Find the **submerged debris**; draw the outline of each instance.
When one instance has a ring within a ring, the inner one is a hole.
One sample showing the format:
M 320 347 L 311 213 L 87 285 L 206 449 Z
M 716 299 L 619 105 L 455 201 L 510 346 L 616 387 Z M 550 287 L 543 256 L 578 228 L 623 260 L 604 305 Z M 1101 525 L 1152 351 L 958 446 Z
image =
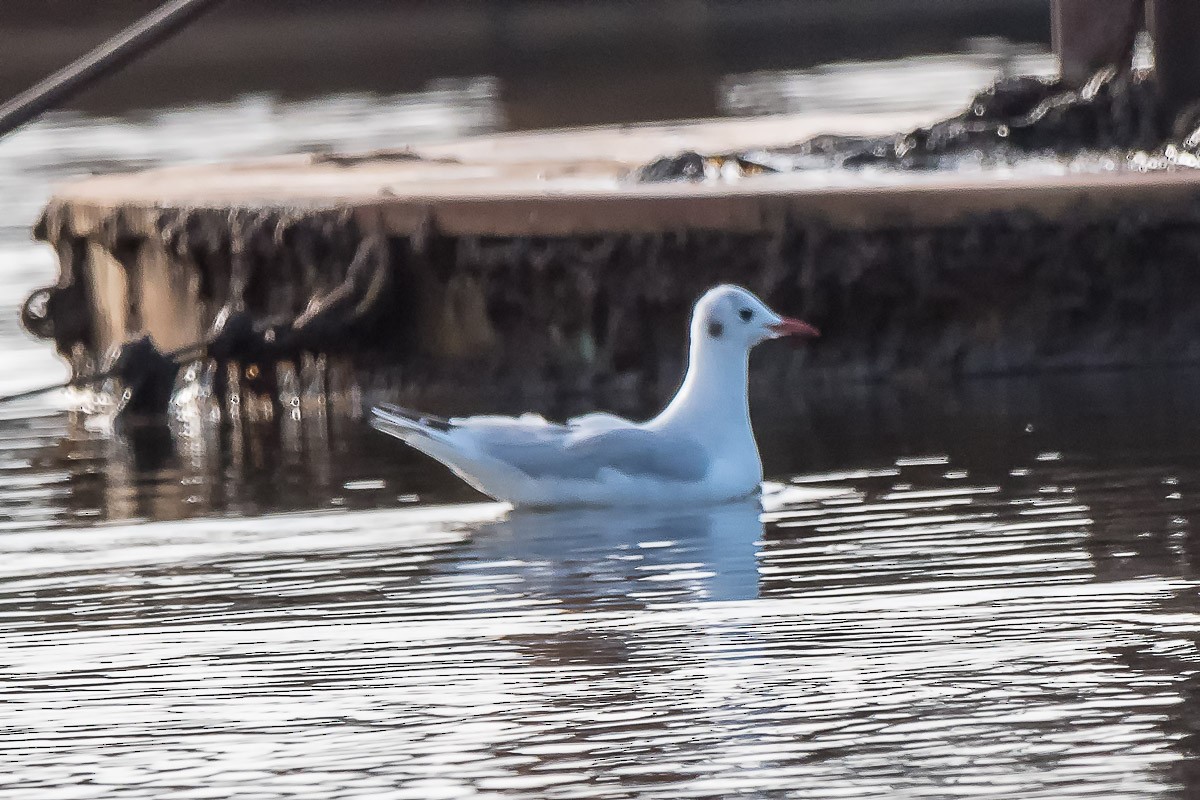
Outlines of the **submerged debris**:
M 946 166 L 948 160 L 975 154 L 1002 161 L 1033 153 L 1044 153 L 1063 156 L 1087 150 L 1130 150 L 1156 146 L 1166 134 L 1159 129 L 1154 87 L 1149 81 L 1109 69 L 1099 72 L 1082 89 L 1072 89 L 1058 82 L 1044 82 L 1037 79 L 1019 78 L 1001 81 L 979 94 L 962 114 L 907 134 L 874 142 L 870 148 L 851 155 L 842 165 L 849 167 L 878 165 L 901 169 L 935 169 Z
M 904 170 L 931 170 L 952 167 L 967 157 L 1005 163 L 1036 153 L 1064 157 L 1087 151 L 1124 151 L 1137 155 L 1156 151 L 1176 165 L 1189 166 L 1200 151 L 1200 127 L 1192 127 L 1197 133 L 1173 145 L 1168 142 L 1173 126 L 1164 116 L 1153 75 L 1107 68 L 1096 73 L 1083 87 L 1073 88 L 1059 81 L 1020 76 L 999 81 L 976 96 L 962 113 L 927 127 L 896 135 L 876 137 L 821 135 L 791 147 L 709 156 L 693 153 L 661 158 L 639 169 L 636 178 L 645 182 L 679 180 L 698 181 L 715 178 L 713 170 L 697 169 L 696 164 L 750 162 L 772 171 L 793 171 L 813 169 L 850 169 L 875 166 Z
M 693 181 L 738 178 L 779 171 L 777 169 L 754 158 L 748 154 L 734 154 L 710 156 L 702 155 L 694 151 L 686 151 L 678 155 L 659 159 L 641 168 L 637 174 L 637 179 L 643 182 L 661 182 L 679 179 Z

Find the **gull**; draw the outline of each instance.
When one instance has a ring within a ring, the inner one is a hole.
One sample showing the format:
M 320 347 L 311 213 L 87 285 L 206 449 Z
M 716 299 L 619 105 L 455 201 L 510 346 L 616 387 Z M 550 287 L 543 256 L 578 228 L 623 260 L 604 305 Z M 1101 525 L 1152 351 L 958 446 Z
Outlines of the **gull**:
M 752 428 L 748 404 L 748 362 L 750 350 L 763 341 L 784 336 L 815 337 L 820 333 L 808 323 L 776 314 L 746 288 L 722 284 L 709 290 L 695 304 L 691 318 L 688 366 L 684 380 L 671 402 L 654 418 L 641 423 L 600 411 L 557 423 L 531 412 L 517 417 L 488 415 L 446 419 L 391 405 L 373 408 L 373 426 L 440 462 L 480 492 L 518 508 L 623 507 L 710 505 L 749 498 L 759 493 L 763 477 L 762 464 Z

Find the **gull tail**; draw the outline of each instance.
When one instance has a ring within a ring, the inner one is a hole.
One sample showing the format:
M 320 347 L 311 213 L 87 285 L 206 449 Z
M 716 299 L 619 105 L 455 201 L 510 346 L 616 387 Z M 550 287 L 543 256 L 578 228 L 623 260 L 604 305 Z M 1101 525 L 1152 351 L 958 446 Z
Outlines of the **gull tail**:
M 418 412 L 393 405 L 382 405 L 372 409 L 371 425 L 377 430 L 399 439 L 411 447 L 440 462 L 460 476 L 469 484 L 483 493 L 498 497 L 497 492 L 489 490 L 485 476 L 496 472 L 485 463 L 489 459 L 480 459 L 476 449 L 469 439 L 465 441 L 454 435 L 463 431 L 454 421 Z
M 445 442 L 449 431 L 453 430 L 455 426 L 450 420 L 389 404 L 385 404 L 372 409 L 371 426 L 378 430 L 408 443 L 418 439 L 431 439 Z

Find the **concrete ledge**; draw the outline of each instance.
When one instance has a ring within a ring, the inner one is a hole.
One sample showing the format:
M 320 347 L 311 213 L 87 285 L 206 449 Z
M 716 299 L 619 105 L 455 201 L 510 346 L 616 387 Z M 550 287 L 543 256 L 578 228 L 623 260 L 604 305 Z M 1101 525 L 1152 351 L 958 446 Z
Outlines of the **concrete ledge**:
M 62 187 L 54 197 L 54 206 L 71 217 L 71 226 L 82 236 L 117 209 L 208 208 L 353 209 L 363 225 L 384 234 L 411 235 L 431 227 L 445 234 L 469 236 L 565 236 L 619 232 L 650 233 L 689 229 L 761 232 L 775 228 L 784 217 L 819 218 L 834 228 L 858 229 L 944 225 L 964 216 L 1025 209 L 1049 220 L 1120 207 L 1186 201 L 1200 191 L 1200 172 L 1068 171 L 1065 166 L 938 173 L 823 172 L 768 175 L 711 183 L 640 184 L 628 178 L 632 170 L 660 155 L 685 150 L 713 153 L 783 146 L 828 130 L 871 135 L 912 128 L 932 121 L 922 115 L 850 116 L 837 117 L 784 117 L 706 122 L 672 126 L 632 126 L 493 136 L 373 155 L 297 156 L 230 165 L 181 167 L 91 178 Z

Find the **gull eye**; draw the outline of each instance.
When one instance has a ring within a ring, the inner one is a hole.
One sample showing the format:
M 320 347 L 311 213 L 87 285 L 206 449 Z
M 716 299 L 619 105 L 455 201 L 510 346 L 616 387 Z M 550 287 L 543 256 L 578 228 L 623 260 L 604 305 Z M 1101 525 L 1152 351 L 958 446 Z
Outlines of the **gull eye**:
M 739 311 L 739 315 L 743 322 L 748 322 L 752 319 L 753 315 L 753 311 L 749 308 L 743 308 Z

